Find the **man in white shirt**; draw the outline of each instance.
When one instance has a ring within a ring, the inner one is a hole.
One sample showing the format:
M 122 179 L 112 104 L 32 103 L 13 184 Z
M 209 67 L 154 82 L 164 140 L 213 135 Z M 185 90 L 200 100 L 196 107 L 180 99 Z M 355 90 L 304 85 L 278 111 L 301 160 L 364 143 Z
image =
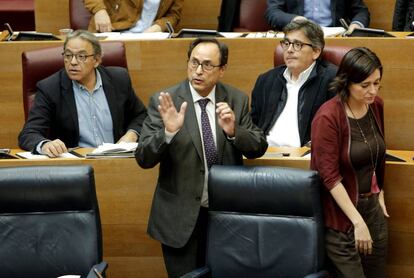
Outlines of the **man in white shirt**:
M 252 93 L 251 114 L 253 122 L 265 131 L 266 139 L 270 146 L 282 146 L 299 147 L 304 145 L 310 140 L 311 122 L 318 108 L 327 100 L 334 96 L 328 90 L 329 84 L 336 75 L 337 67 L 330 63 L 320 59 L 325 43 L 321 26 L 309 20 L 301 20 L 289 23 L 284 30 L 285 36 L 281 43 L 285 65 L 272 69 L 258 77 Z

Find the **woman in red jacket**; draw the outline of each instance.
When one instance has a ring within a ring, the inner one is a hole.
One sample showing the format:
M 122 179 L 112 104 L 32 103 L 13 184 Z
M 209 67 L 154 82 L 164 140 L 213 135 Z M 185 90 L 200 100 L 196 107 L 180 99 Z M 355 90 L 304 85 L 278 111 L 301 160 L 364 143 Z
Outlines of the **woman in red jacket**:
M 337 76 L 330 86 L 338 95 L 324 104 L 315 115 L 312 125 L 311 142 L 312 142 L 311 167 L 319 172 L 325 186 L 322 195 L 324 208 L 326 231 L 325 243 L 327 255 L 333 266 L 334 277 L 384 277 L 388 235 L 386 219 L 388 215 L 384 201 L 383 181 L 384 177 L 385 153 L 383 114 L 383 102 L 378 96 L 383 68 L 377 55 L 365 47 L 351 49 L 344 57 L 338 70 Z

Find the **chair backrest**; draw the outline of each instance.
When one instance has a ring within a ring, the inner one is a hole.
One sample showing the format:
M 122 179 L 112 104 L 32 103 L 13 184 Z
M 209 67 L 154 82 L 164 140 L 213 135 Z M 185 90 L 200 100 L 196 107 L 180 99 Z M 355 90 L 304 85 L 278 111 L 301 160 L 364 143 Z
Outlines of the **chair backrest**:
M 37 82 L 51 75 L 61 69 L 64 65 L 62 55 L 63 49 L 61 45 L 56 47 L 51 47 L 33 50 L 24 51 L 22 54 L 22 69 L 23 91 L 23 103 L 25 115 L 25 119 L 27 119 L 28 114 L 33 103 L 36 91 L 36 86 Z M 118 66 L 127 68 L 127 62 L 124 43 L 115 41 L 110 41 L 101 43 L 103 53 L 102 64 L 105 66 Z
M 291 168 L 269 167 L 257 166 L 253 167 L 237 166 L 212 166 L 209 175 L 209 211 L 207 249 L 207 265 L 211 270 L 212 277 L 302 277 L 320 270 L 323 264 L 324 246 L 323 240 L 324 230 L 320 192 L 321 181 L 317 172 Z
M 92 15 L 85 7 L 84 4 L 84 0 L 69 0 L 69 7 L 70 25 L 73 30 L 82 29 L 87 30 L 91 19 Z
M 233 29 L 234 32 L 248 32 L 263 31 L 267 31 L 272 29 L 268 23 L 265 18 L 265 12 L 267 8 L 267 0 L 240 0 L 240 5 L 238 21 L 235 25 Z
M 93 169 L 89 166 L 83 165 L 81 166 L 37 166 L 0 168 L 0 245 L 0 269 L 1 277 L 56 277 L 69 274 L 75 274 L 86 277 L 93 265 L 102 261 L 102 240 L 100 219 L 95 187 Z
M 329 46 L 325 45 L 325 46 L 322 53 L 322 59 L 330 62 L 335 65 L 339 66 L 343 57 L 351 48 L 346 46 Z M 284 64 L 283 54 L 283 50 L 281 46 L 277 45 L 275 49 L 274 56 L 274 66 L 276 67 Z

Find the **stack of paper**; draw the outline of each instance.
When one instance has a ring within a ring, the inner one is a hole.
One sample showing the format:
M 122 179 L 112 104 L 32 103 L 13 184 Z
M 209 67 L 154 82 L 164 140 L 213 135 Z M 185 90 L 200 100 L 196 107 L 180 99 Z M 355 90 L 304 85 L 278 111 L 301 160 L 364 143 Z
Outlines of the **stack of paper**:
M 116 144 L 108 143 L 103 143 L 103 144 L 99 146 L 90 153 L 86 154 L 86 158 L 92 158 L 113 157 L 134 157 L 135 149 L 137 148 L 138 144 L 139 143 L 120 143 Z
M 30 159 L 50 159 L 47 155 L 33 154 L 30 152 L 19 152 L 15 155 L 21 158 Z M 62 154 L 57 157 L 60 158 L 65 158 L 74 159 L 78 159 L 80 158 L 70 153 L 62 153 Z

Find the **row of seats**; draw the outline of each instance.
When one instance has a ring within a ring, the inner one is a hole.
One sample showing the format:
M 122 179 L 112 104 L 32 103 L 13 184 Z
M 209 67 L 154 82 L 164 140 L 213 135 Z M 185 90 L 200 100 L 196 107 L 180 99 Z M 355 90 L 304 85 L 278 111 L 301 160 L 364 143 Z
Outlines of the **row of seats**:
M 22 62 L 23 92 L 23 103 L 25 115 L 25 119 L 27 119 L 28 113 L 32 105 L 36 91 L 36 86 L 37 82 L 47 77 L 56 72 L 63 67 L 62 50 L 61 46 L 39 49 L 26 51 L 22 53 Z M 101 42 L 102 48 L 105 55 L 103 56 L 102 63 L 105 66 L 120 66 L 128 69 L 124 42 L 107 41 L 109 42 Z M 349 47 L 333 46 L 326 46 L 322 54 L 322 58 L 338 66 L 345 53 L 351 49 Z M 277 45 L 274 55 L 274 66 L 278 66 L 284 64 L 283 57 L 283 52 L 281 47 Z
M 236 17 L 235 24 L 233 31 L 237 32 L 260 31 L 266 31 L 271 29 L 270 25 L 266 21 L 264 16 L 267 6 L 267 0 L 240 0 L 240 7 L 239 12 Z M 91 15 L 87 9 L 85 8 L 82 0 L 69 0 L 69 6 L 70 24 L 72 29 L 87 29 L 90 21 Z
M 317 173 L 309 170 L 257 166 L 251 167 L 214 165 L 209 172 L 209 194 L 210 204 L 208 221 L 207 266 L 187 275 L 186 277 L 198 277 L 210 271 L 213 277 L 304 277 L 310 274 L 318 275 L 313 277 L 325 277 L 326 273 L 322 270 L 324 254 L 323 236 L 324 232 L 320 193 L 321 182 Z M 80 166 L 40 166 L 0 168 L 0 243 L 0 276 L 9 278 L 32 277 L 54 277 L 70 274 L 75 274 L 90 278 L 99 278 L 93 267 L 102 273 L 106 267 L 106 263 L 102 261 L 102 237 L 98 203 L 96 194 L 93 169 L 85 164 Z
M 2 0 L 0 3 L 0 12 L 1 24 L 8 22 L 10 23 L 14 30 L 35 30 L 34 9 L 34 0 Z M 264 15 L 267 5 L 266 0 L 240 0 L 240 12 L 237 16 L 235 24 L 234 31 L 238 32 L 251 31 L 266 31 L 271 29 L 269 25 L 265 20 Z M 69 11 L 70 27 L 75 30 L 78 29 L 87 29 L 91 18 L 91 14 L 84 6 L 83 0 L 69 0 Z

